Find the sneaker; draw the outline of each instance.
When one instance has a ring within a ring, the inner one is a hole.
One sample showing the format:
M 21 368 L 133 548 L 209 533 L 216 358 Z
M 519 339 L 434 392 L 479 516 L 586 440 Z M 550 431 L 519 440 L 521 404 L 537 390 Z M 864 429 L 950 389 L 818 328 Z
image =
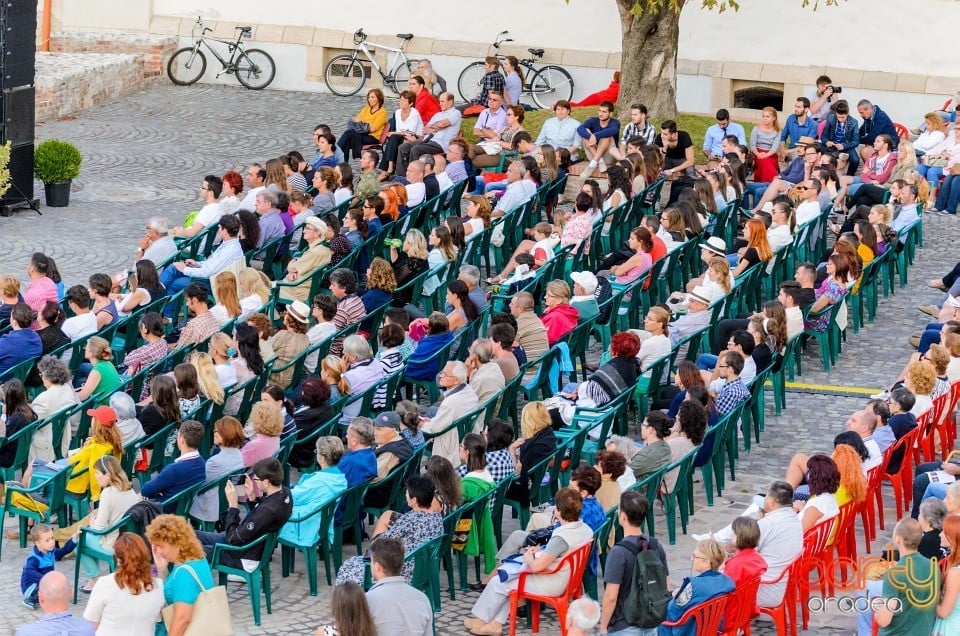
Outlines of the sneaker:
M 882 391 L 877 393 L 870 396 L 870 399 L 877 400 L 887 400 L 890 396 L 889 392 Z
M 228 574 L 227 579 L 229 582 L 246 583 L 246 579 L 239 575 L 233 574 Z
M 598 164 L 596 160 L 590 160 L 588 164 L 587 169 L 589 171 L 591 171 L 596 168 Z
M 36 604 L 26 599 L 22 600 L 22 605 L 32 610 L 36 610 L 38 606 L 38 604 Z
M 939 317 L 939 308 L 933 305 L 926 306 L 918 306 L 917 309 L 922 312 L 936 318 Z
M 946 216 L 950 216 L 951 214 L 949 211 L 945 210 L 937 210 L 933 212 L 939 216 L 945 217 Z

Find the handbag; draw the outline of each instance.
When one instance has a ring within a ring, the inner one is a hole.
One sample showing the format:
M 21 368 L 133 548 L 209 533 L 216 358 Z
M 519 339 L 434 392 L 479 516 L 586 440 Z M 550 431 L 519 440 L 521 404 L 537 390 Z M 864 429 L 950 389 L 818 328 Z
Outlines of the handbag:
M 502 149 L 502 147 L 498 141 L 486 140 L 476 144 L 488 155 L 496 155 L 500 153 Z
M 922 159 L 924 165 L 931 167 L 941 167 L 945 166 L 947 162 L 947 158 L 940 156 L 936 156 L 924 155 Z
M 370 134 L 370 127 L 369 123 L 364 122 L 360 121 L 349 121 L 346 129 L 362 135 Z
M 206 590 L 194 570 L 188 566 L 181 566 L 190 573 L 201 590 L 193 606 L 192 618 L 184 633 L 184 636 L 233 636 L 234 632 L 231 619 L 229 603 L 225 586 L 216 586 Z M 174 609 L 171 604 L 161 609 L 162 618 L 169 633 L 174 617 Z

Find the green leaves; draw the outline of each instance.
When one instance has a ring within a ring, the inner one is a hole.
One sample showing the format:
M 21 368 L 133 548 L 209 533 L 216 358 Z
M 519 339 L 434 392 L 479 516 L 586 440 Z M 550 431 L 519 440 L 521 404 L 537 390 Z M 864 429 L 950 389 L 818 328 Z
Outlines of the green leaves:
M 50 139 L 39 144 L 35 149 L 34 164 L 34 173 L 36 177 L 45 183 L 60 183 L 70 181 L 79 175 L 82 159 L 80 152 L 73 144 L 57 139 Z

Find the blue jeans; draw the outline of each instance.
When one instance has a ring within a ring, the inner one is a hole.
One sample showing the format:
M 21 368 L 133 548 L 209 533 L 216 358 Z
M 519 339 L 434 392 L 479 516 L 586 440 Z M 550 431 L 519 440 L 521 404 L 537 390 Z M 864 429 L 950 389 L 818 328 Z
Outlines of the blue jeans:
M 608 632 L 609 636 L 657 636 L 657 628 L 644 628 L 631 626 L 622 630 L 614 632 Z
M 925 328 L 920 340 L 918 347 L 918 352 L 922 354 L 926 353 L 931 345 L 940 343 L 940 337 L 943 324 L 941 323 L 929 323 Z
M 940 177 L 943 175 L 943 166 L 928 166 L 924 164 L 918 164 L 917 169 L 920 175 L 926 179 L 932 190 L 936 188 L 939 182 Z
M 947 175 L 940 189 L 936 200 L 935 207 L 939 210 L 954 214 L 956 213 L 957 207 L 960 202 L 960 178 L 956 175 Z
M 770 185 L 770 182 L 748 182 L 746 185 L 746 189 L 745 194 L 748 194 L 751 198 L 751 205 L 756 205 L 756 204 Z
M 863 184 L 859 177 L 854 177 L 853 183 L 848 187 L 848 196 L 851 197 L 856 194 L 856 193 L 860 188 Z
M 716 367 L 718 360 L 718 356 L 711 354 L 700 354 L 696 360 L 696 365 L 700 370 L 711 371 Z
M 872 632 L 873 614 L 872 610 L 857 613 L 857 636 L 871 636 Z M 878 580 L 870 580 L 866 581 L 866 589 L 862 590 L 857 593 L 857 597 L 873 598 L 882 595 L 883 579 Z

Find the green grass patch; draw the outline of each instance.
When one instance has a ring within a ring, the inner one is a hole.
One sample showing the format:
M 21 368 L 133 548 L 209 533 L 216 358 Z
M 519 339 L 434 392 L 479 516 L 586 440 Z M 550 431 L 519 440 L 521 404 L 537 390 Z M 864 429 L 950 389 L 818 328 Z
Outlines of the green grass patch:
M 696 160 L 698 165 L 706 163 L 706 157 L 702 151 L 702 143 L 707 129 L 716 122 L 714 117 L 701 115 L 680 113 L 677 119 L 679 128 L 689 133 L 696 148 Z M 545 121 L 554 116 L 554 111 L 547 109 L 542 109 L 534 111 L 527 111 L 523 123 L 524 127 L 535 139 Z M 574 108 L 570 115 L 583 123 L 587 118 L 596 116 L 596 106 Z M 476 117 L 463 119 L 461 126 L 464 138 L 469 141 L 474 141 L 473 128 L 476 122 Z M 754 123 L 738 122 L 744 126 L 747 139 L 748 139 Z M 629 122 L 629 117 L 621 118 L 622 126 Z M 653 120 L 655 125 L 663 120 Z

